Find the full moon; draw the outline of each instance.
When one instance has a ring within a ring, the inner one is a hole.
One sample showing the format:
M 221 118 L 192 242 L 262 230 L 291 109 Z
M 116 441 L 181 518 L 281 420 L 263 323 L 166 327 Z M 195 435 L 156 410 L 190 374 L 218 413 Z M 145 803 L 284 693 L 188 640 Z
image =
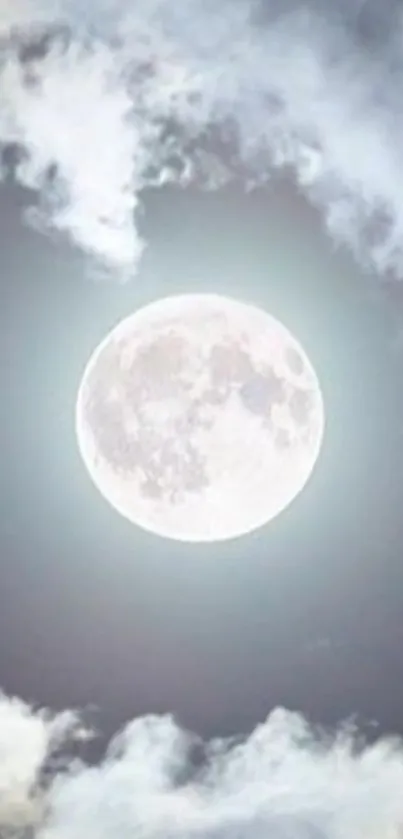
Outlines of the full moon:
M 78 392 L 76 408 L 76 429 L 78 444 L 85 465 L 97 489 L 118 512 L 137 525 L 160 536 L 188 542 L 209 542 L 241 536 L 267 523 L 288 506 L 306 484 L 319 454 L 324 431 L 324 406 L 318 378 L 301 345 L 280 322 L 258 307 L 215 294 L 188 294 L 164 298 L 143 307 L 117 325 L 95 349 L 85 369 Z

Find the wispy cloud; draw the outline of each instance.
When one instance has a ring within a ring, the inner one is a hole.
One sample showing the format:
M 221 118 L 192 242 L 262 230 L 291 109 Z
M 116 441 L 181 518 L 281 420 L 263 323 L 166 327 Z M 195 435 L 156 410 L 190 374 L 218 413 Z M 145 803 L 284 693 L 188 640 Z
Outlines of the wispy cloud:
M 82 736 L 83 729 L 76 715 L 70 712 L 54 715 L 44 710 L 34 712 L 30 706 L 15 698 L 11 699 L 0 693 L 0 836 L 5 831 L 11 834 L 15 831 L 17 835 L 28 826 L 34 827 L 42 821 L 44 813 L 44 797 L 38 784 L 45 760 L 69 738 L 74 739 Z
M 403 743 L 383 741 L 365 749 L 347 728 L 334 737 L 313 732 L 300 716 L 278 709 L 244 741 L 216 740 L 207 743 L 184 731 L 169 717 L 148 716 L 131 722 L 112 742 L 104 759 L 95 766 L 76 760 L 47 777 L 46 785 L 41 783 L 42 771 L 56 747 L 67 755 L 70 739 L 80 734 L 75 715 L 33 711 L 25 704 L 2 696 L 0 703 L 0 835 L 21 838 L 28 827 L 38 839 L 116 839 L 160 839 L 164 837 L 225 839 L 229 836 L 282 839 L 399 839 L 403 823 Z
M 281 4 L 276 0 L 224 0 L 219 5 L 211 0 L 141 0 L 134 5 L 126 0 L 102 0 L 84 7 L 75 0 L 0 0 L 2 48 L 0 70 L 0 137 L 3 143 L 16 143 L 26 151 L 16 175 L 22 183 L 38 190 L 42 199 L 35 220 L 68 234 L 80 247 L 121 276 L 134 274 L 143 246 L 135 225 L 144 186 L 173 180 L 186 184 L 200 165 L 194 149 L 212 126 L 218 133 L 230 125 L 249 179 L 268 179 L 274 168 L 291 167 L 304 194 L 322 209 L 325 224 L 334 241 L 348 244 L 363 263 L 379 271 L 400 275 L 403 267 L 403 153 L 401 147 L 402 113 L 399 97 L 403 75 L 402 14 L 395 0 L 385 0 L 381 17 L 376 0 L 336 0 L 327 4 L 313 0 Z M 206 186 L 220 186 L 225 169 L 209 156 L 202 167 Z M 21 51 L 21 43 L 40 39 L 45 32 L 54 33 L 42 50 Z

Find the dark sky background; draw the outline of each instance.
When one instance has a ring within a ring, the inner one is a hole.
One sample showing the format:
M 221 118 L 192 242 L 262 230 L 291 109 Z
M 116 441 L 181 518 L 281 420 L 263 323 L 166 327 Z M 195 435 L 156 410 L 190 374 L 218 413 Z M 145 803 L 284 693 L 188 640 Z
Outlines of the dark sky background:
M 381 292 L 379 280 L 362 274 L 349 255 L 335 249 L 324 233 L 319 218 L 286 180 L 275 180 L 268 187 L 246 194 L 236 185 L 213 194 L 173 189 L 146 194 L 142 227 L 149 244 L 136 281 L 126 285 L 88 279 L 83 258 L 62 242 L 45 237 L 23 225 L 20 212 L 30 197 L 9 183 L 0 188 L 1 306 L 2 478 L 0 596 L 0 682 L 4 691 L 53 708 L 96 706 L 105 735 L 131 717 L 153 711 L 174 713 L 182 724 L 206 736 L 247 732 L 279 705 L 305 713 L 313 722 L 332 724 L 355 715 L 369 731 L 403 731 L 403 513 L 403 431 L 402 352 L 399 347 L 399 296 Z M 94 488 L 79 457 L 74 436 L 74 405 L 81 374 L 92 349 L 116 322 L 150 299 L 182 291 L 218 291 L 261 305 L 284 322 L 302 342 L 321 379 L 328 423 L 322 453 L 311 482 L 290 508 L 269 525 L 247 537 L 216 545 L 195 546 L 166 541 L 136 529 L 111 509 Z

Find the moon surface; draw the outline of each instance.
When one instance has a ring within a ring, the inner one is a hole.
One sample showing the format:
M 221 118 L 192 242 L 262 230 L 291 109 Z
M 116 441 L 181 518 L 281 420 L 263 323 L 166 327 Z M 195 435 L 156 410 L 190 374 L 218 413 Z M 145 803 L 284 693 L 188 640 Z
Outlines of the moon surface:
M 191 542 L 224 540 L 246 534 L 268 522 L 288 506 L 306 484 L 319 453 L 324 432 L 324 406 L 318 378 L 303 348 L 280 322 L 256 306 L 215 294 L 186 294 L 162 299 L 143 307 L 117 325 L 95 349 L 85 369 L 78 393 L 76 408 L 76 430 L 79 450 L 94 484 L 113 507 L 133 523 L 162 537 Z

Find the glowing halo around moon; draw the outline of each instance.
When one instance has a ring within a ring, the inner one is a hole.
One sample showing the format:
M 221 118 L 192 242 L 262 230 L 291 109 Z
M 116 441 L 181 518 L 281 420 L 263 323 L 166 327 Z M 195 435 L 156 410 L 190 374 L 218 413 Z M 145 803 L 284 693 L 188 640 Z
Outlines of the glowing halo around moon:
M 282 324 L 258 307 L 215 294 L 188 294 L 161 299 L 142 308 L 118 324 L 95 349 L 85 369 L 78 392 L 76 408 L 76 431 L 80 454 L 95 485 L 114 508 L 133 523 L 160 536 L 188 542 L 217 541 L 237 537 L 262 526 L 285 509 L 303 488 L 312 472 L 320 450 L 324 428 L 324 406 L 318 378 L 303 348 Z

